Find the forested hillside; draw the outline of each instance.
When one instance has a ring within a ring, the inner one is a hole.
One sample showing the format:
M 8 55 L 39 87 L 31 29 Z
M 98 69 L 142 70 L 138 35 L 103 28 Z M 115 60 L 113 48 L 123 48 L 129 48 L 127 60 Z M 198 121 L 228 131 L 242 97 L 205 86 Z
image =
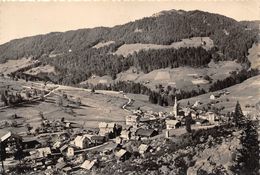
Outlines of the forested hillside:
M 246 22 L 241 23 L 225 16 L 199 11 L 181 11 L 171 10 L 163 13 L 124 24 L 109 28 L 101 27 L 90 29 L 83 29 L 61 33 L 58 32 L 45 35 L 40 35 L 11 41 L 0 46 L 0 62 L 4 62 L 9 59 L 19 59 L 23 57 L 30 57 L 41 60 L 45 64 L 49 64 L 54 66 L 59 74 L 55 75 L 47 75 L 55 82 L 65 84 L 76 84 L 89 78 L 92 74 L 103 75 L 111 75 L 114 80 L 117 73 L 126 70 L 131 66 L 136 66 L 146 73 L 153 70 L 168 67 L 189 66 L 196 67 L 205 66 L 212 59 L 217 60 L 237 60 L 242 63 L 250 64 L 247 59 L 248 50 L 257 39 L 258 30 L 254 27 L 248 29 L 249 25 L 252 26 L 252 23 Z M 190 48 L 151 50 L 142 51 L 126 57 L 120 56 L 113 54 L 120 46 L 126 43 L 139 43 L 160 44 L 167 45 L 185 38 L 197 37 L 209 37 L 214 41 L 214 46 L 211 50 L 207 51 L 201 47 L 195 48 Z M 114 41 L 113 43 L 99 48 L 93 48 L 98 42 Z

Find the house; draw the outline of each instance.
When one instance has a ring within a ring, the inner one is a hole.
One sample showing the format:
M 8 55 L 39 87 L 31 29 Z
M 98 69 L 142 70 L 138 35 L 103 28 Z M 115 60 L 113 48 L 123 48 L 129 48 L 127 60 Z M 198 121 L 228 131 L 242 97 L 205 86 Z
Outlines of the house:
M 108 154 L 115 151 L 116 150 L 121 148 L 121 145 L 120 145 L 116 143 L 110 142 L 109 144 L 105 145 L 105 147 L 103 149 L 103 153 Z
M 94 167 L 97 162 L 96 158 L 95 160 L 91 161 L 89 160 L 85 160 L 81 166 L 80 167 L 80 168 L 88 170 L 90 170 Z
M 123 149 L 119 149 L 121 150 L 117 151 L 114 153 L 117 159 L 123 161 L 124 161 L 130 158 L 131 155 L 130 152 L 127 151 Z
M 123 139 L 128 140 L 131 138 L 131 131 L 126 130 L 122 130 L 121 133 L 120 137 Z
M 207 112 L 206 114 L 206 118 L 209 122 L 213 124 L 216 118 L 215 113 L 211 112 Z
M 132 126 L 137 127 L 140 121 L 140 116 L 136 115 L 128 115 L 130 116 L 126 116 L 125 121 L 126 119 L 126 125 L 128 126 Z
M 65 154 L 69 157 L 73 157 L 74 155 L 74 148 L 70 146 L 67 148 L 67 153 Z
M 195 120 L 195 124 L 198 125 L 204 125 L 208 123 L 209 121 L 205 119 L 203 119 L 199 118 Z
M 74 144 L 77 148 L 78 147 L 82 149 L 86 149 L 85 148 L 89 147 L 90 140 L 87 136 L 83 135 L 84 136 L 77 136 L 74 140 Z
M 41 144 L 37 139 L 36 137 L 23 137 L 22 141 L 23 147 L 23 148 L 28 149 L 30 149 L 35 148 L 40 146 Z
M 141 128 L 137 130 L 135 134 L 137 136 L 149 138 L 154 136 L 158 135 L 158 131 L 157 131 L 153 129 L 145 129 Z
M 181 126 L 181 122 L 177 120 L 165 120 L 166 124 L 166 129 L 170 130 L 171 129 L 175 129 Z
M 52 153 L 50 147 L 43 147 L 45 148 L 40 148 L 36 149 L 36 153 L 38 158 L 41 158 L 46 157 Z
M 63 161 L 61 161 L 57 163 L 55 167 L 56 170 L 59 171 L 60 171 L 67 166 L 67 163 Z
M 196 101 L 193 105 L 193 107 L 197 107 L 201 105 L 202 103 L 200 101 Z
M 0 138 L 1 143 L 4 147 L 7 153 L 13 154 L 14 153 L 13 150 L 16 150 L 14 149 L 18 147 L 16 146 L 22 145 L 22 137 L 14 133 L 10 132 L 9 132 L 5 134 Z
M 199 118 L 206 120 L 210 121 L 209 122 L 209 123 L 214 124 L 216 118 L 216 114 L 213 112 L 208 112 L 199 116 L 201 117 Z
M 70 167 L 66 167 L 62 169 L 62 172 L 67 175 L 68 173 L 69 175 L 72 171 L 72 168 Z
M 96 135 L 91 137 L 91 142 L 95 144 L 93 145 L 99 145 L 105 143 L 107 141 L 107 137 L 105 136 Z
M 110 134 L 114 135 L 115 133 L 116 128 L 116 124 L 114 122 L 108 123 L 104 122 L 100 122 L 98 126 L 99 126 L 99 135 L 104 136 L 108 134 Z
M 218 94 L 211 94 L 210 96 L 210 100 L 214 100 L 220 97 L 220 95 Z
M 143 154 L 147 152 L 148 151 L 149 151 L 150 146 L 149 146 L 145 144 L 141 144 L 138 148 L 138 152 L 141 154 Z

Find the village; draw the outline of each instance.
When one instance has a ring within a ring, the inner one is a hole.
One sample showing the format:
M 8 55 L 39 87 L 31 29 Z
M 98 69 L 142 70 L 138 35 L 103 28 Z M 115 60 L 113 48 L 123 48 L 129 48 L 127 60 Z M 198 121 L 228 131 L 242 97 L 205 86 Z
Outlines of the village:
M 53 120 L 48 120 L 41 112 L 41 125 L 38 127 L 34 127 L 29 124 L 26 125 L 28 131 L 23 133 L 7 132 L 1 136 L 1 148 L 2 172 L 9 173 L 14 170 L 26 173 L 32 172 L 37 173 L 43 172 L 50 175 L 55 173 L 68 174 L 80 174 L 89 173 L 96 170 L 107 162 L 113 161 L 118 163 L 123 162 L 129 159 L 140 158 L 145 158 L 147 154 L 154 154 L 158 151 L 160 151 L 160 147 L 150 143 L 157 139 L 170 139 L 195 130 L 210 128 L 226 123 L 228 119 L 211 111 L 198 110 L 196 107 L 201 104 L 198 102 L 188 107 L 181 107 L 178 103 L 177 98 L 170 113 L 166 112 L 162 112 L 144 111 L 140 109 L 130 110 L 126 109 L 129 102 L 122 106 L 132 114 L 125 116 L 125 124 L 114 122 L 99 122 L 97 128 L 85 128 L 77 122 L 65 120 L 63 117 Z M 21 96 L 33 99 L 40 100 L 51 92 L 36 93 L 35 90 L 31 90 L 29 94 L 26 90 Z M 58 98 L 56 105 L 64 105 L 64 101 L 67 97 L 63 94 L 62 99 Z M 75 101 L 73 105 L 81 105 L 79 101 Z M 14 114 L 13 118 L 17 118 L 17 114 Z M 67 100 L 65 106 L 71 101 Z M 214 100 L 212 95 L 209 97 Z M 11 100 L 6 100 L 6 103 Z

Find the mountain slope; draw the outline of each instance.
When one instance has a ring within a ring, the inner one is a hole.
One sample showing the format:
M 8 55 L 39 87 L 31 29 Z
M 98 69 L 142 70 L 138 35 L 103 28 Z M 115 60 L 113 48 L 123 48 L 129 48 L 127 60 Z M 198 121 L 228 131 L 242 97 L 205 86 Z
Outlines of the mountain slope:
M 188 66 L 197 67 L 207 65 L 211 59 L 217 60 L 237 60 L 243 63 L 248 63 L 247 56 L 248 50 L 256 40 L 257 33 L 257 29 L 246 30 L 247 26 L 225 16 L 199 11 L 181 11 L 172 10 L 162 12 L 152 16 L 110 28 L 101 27 L 90 29 L 83 29 L 61 33 L 57 32 L 45 35 L 41 35 L 14 40 L 0 46 L 0 62 L 4 62 L 9 59 L 19 59 L 23 57 L 37 59 L 41 61 L 45 64 L 49 64 L 55 67 L 55 71 L 60 73 L 55 78 L 55 82 L 66 84 L 76 84 L 89 78 L 92 74 L 96 74 L 100 76 L 111 75 L 114 80 L 117 74 L 130 68 L 131 66 L 140 67 L 142 71 L 149 72 L 156 69 L 171 67 Z M 173 48 L 165 47 L 168 49 L 146 50 L 128 57 L 114 54 L 122 44 L 132 44 L 136 43 L 147 44 L 168 45 L 191 37 L 208 37 L 214 42 L 214 47 L 207 51 L 203 47 L 193 48 Z M 97 48 L 93 47 L 99 43 L 105 43 L 109 43 Z

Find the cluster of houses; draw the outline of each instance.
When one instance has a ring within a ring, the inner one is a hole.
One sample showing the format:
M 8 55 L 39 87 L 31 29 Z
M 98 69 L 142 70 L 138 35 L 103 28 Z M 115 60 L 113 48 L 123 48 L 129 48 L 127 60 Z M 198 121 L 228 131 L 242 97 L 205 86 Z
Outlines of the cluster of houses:
M 206 120 L 208 124 L 215 124 L 217 117 L 213 112 L 210 112 L 198 115 L 194 110 L 185 108 L 180 111 L 176 98 L 172 113 L 170 114 L 163 113 L 143 112 L 139 110 L 133 111 L 133 114 L 126 116 L 124 126 L 120 125 L 114 122 L 100 122 L 98 125 L 98 129 L 85 129 L 72 122 L 62 120 L 60 121 L 48 121 L 47 119 L 43 119 L 41 128 L 39 128 L 37 132 L 30 131 L 34 134 L 22 136 L 9 132 L 1 137 L 1 147 L 4 147 L 7 154 L 6 159 L 15 159 L 15 155 L 18 149 L 22 149 L 24 154 L 21 158 L 25 161 L 24 165 L 28 165 L 30 170 L 39 171 L 44 170 L 48 175 L 55 171 L 64 172 L 66 175 L 73 171 L 90 171 L 98 167 L 103 162 L 113 159 L 120 161 L 125 161 L 133 155 L 133 152 L 127 148 L 132 141 L 139 141 L 140 144 L 137 146 L 136 151 L 141 156 L 154 151 L 147 141 L 152 140 L 156 137 L 170 137 L 162 134 L 164 130 L 174 130 L 183 127 L 185 124 L 185 117 L 190 115 L 195 122 L 194 124 L 201 125 Z

